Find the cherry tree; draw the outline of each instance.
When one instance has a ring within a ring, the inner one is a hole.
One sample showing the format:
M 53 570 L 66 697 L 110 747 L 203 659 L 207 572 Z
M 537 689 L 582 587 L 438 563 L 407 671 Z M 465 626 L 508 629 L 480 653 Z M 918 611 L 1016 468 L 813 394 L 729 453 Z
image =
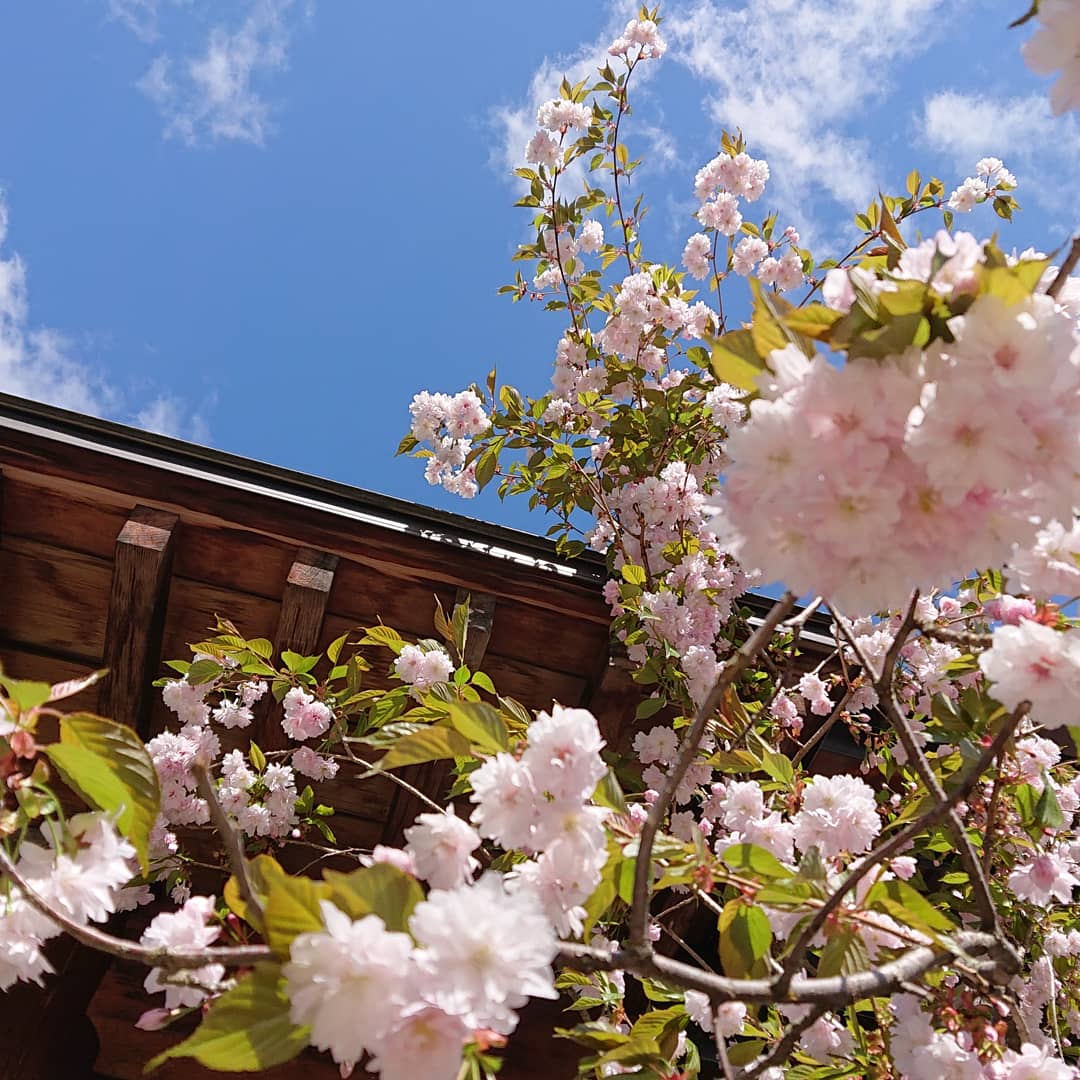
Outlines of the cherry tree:
M 6 798 L 0 820 L 0 988 L 49 975 L 43 944 L 58 933 L 147 966 L 145 1028 L 201 1011 L 200 1027 L 157 1058 L 191 1057 L 214 1069 L 251 1071 L 289 1060 L 309 1045 L 385 1077 L 490 1077 L 528 999 L 562 997 L 584 1077 L 1050 1078 L 1079 1076 L 1073 1042 L 1080 1033 L 1080 783 L 1072 735 L 1080 723 L 1080 447 L 1080 240 L 1059 259 L 955 228 L 956 217 L 985 204 L 1006 222 L 1018 208 L 1015 179 L 999 158 L 984 158 L 955 186 L 911 172 L 900 195 L 883 195 L 855 216 L 856 239 L 842 258 L 818 260 L 774 213 L 754 216 L 771 176 L 742 133 L 727 134 L 692 182 L 698 209 L 678 267 L 647 259 L 639 235 L 645 204 L 629 194 L 638 165 L 625 142 L 635 70 L 665 54 L 659 10 L 643 9 L 613 44 L 595 82 L 568 83 L 541 109 L 520 170 L 535 241 L 522 245 L 508 297 L 543 304 L 561 324 L 550 389 L 534 398 L 489 378 L 459 393 L 419 392 L 400 451 L 423 458 L 428 480 L 467 498 L 490 484 L 549 513 L 560 552 L 605 554 L 613 630 L 643 691 L 630 755 L 605 745 L 592 714 L 556 703 L 535 716 L 465 664 L 469 605 L 435 613 L 433 638 L 410 642 L 383 624 L 337 639 L 322 656 L 281 655 L 224 621 L 161 684 L 177 725 L 144 744 L 121 723 L 58 708 L 82 686 L 3 681 Z M 426 804 L 399 848 L 338 849 L 318 786 L 340 773 L 391 778 Z M 1038 73 L 1061 72 L 1051 92 L 1055 112 L 1078 107 L 1080 14 L 1067 0 L 1042 0 L 1017 22 L 1037 23 L 1023 52 Z M 256 701 L 270 693 L 292 750 L 222 750 L 221 732 L 250 726 Z M 813 749 L 839 724 L 863 747 L 860 775 L 816 776 L 806 767 Z M 95 927 L 114 911 L 148 901 L 154 884 L 174 901 L 134 943 Z M 192 895 L 190 837 L 213 831 L 224 849 L 220 896 Z M 274 854 L 286 841 L 352 857 L 354 870 L 288 874 Z M 719 954 L 708 961 L 675 935 L 670 916 L 691 904 L 712 914 Z M 409 786 L 400 767 L 445 758 L 455 767 L 446 806 Z M 816 665 L 800 644 L 814 613 L 827 613 L 834 641 Z M 786 591 L 763 619 L 739 601 L 749 587 L 780 582 Z M 64 816 L 54 778 L 85 799 L 91 812 Z M 372 665 L 386 667 L 392 689 L 363 688 Z M 37 743 L 43 717 L 58 720 L 59 742 Z

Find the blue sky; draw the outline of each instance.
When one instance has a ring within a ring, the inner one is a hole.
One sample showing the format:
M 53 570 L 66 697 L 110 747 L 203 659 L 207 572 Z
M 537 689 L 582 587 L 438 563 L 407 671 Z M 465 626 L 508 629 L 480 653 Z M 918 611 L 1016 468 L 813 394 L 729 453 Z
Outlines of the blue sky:
M 542 394 L 561 327 L 557 317 L 495 296 L 527 227 L 508 171 L 531 132 L 535 106 L 554 92 L 561 71 L 582 72 L 632 12 L 626 3 L 551 0 L 542 7 L 506 2 L 374 4 L 326 0 L 36 0 L 8 8 L 0 41 L 0 261 L 0 388 L 185 437 L 229 451 L 502 523 L 543 531 L 547 523 L 489 495 L 467 504 L 424 483 L 418 463 L 392 458 L 416 389 L 456 391 L 497 365 L 501 379 Z M 692 174 L 716 152 L 721 126 L 742 125 L 754 154 L 769 159 L 774 179 L 757 209 L 799 226 L 819 258 L 840 253 L 856 198 L 864 204 L 880 186 L 898 190 L 913 166 L 955 185 L 972 172 L 976 157 L 996 153 L 1018 175 L 1023 213 L 1002 235 L 1007 246 L 1060 244 L 1080 216 L 1074 178 L 1080 139 L 1076 118 L 1050 120 L 1044 83 L 1025 72 L 1018 49 L 1030 30 L 1008 31 L 1026 0 L 988 0 L 975 8 L 934 0 L 675 0 L 666 6 L 669 53 L 642 84 L 628 138 L 651 162 L 636 178 L 653 209 L 644 233 L 651 257 L 675 260 L 693 230 Z M 998 223 L 984 207 L 961 223 L 986 236 Z

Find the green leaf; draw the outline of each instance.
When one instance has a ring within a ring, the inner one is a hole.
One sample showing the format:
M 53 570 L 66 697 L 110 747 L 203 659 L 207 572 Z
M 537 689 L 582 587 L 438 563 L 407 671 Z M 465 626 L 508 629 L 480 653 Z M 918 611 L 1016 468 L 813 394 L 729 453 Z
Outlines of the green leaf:
M 664 698 L 659 696 L 646 698 L 639 703 L 635 710 L 635 720 L 649 719 L 654 716 L 662 710 L 666 703 Z
M 895 283 L 895 288 L 881 292 L 878 296 L 879 311 L 882 311 L 893 317 L 923 313 L 926 306 L 928 287 L 925 283 L 917 281 L 900 281 Z
M 931 934 L 956 932 L 956 926 L 948 917 L 906 882 L 895 879 L 876 883 L 867 894 L 865 903 L 868 908 L 883 910 L 902 924 Z
M 830 330 L 842 317 L 843 313 L 830 308 L 823 304 L 811 304 L 804 307 L 795 309 L 785 315 L 783 321 L 788 328 L 807 337 L 815 339 L 827 338 Z
M 644 568 L 635 564 L 625 563 L 621 568 L 620 572 L 622 577 L 625 582 L 632 585 L 645 586 L 647 582 L 647 576 Z
M 740 875 L 748 874 L 754 877 L 769 880 L 782 880 L 792 877 L 792 870 L 784 866 L 768 851 L 750 843 L 741 843 L 727 847 L 720 858 L 724 864 Z
M 469 742 L 453 728 L 429 726 L 406 735 L 396 741 L 376 764 L 376 770 L 385 771 L 405 765 L 469 755 Z
M 263 638 L 256 638 L 248 641 L 247 646 L 250 651 L 264 660 L 270 660 L 273 654 L 273 643 L 267 639 Z
M 454 729 L 467 739 L 474 746 L 486 753 L 498 753 L 509 749 L 509 734 L 505 723 L 497 709 L 483 702 L 454 701 L 447 704 L 447 714 Z
M 786 787 L 791 787 L 794 782 L 794 771 L 791 761 L 785 755 L 766 750 L 763 754 L 762 761 L 762 768 L 770 777 Z
M 301 876 L 290 876 L 272 859 L 256 860 L 259 865 L 259 884 L 255 887 L 264 894 L 263 904 L 265 916 L 267 942 L 275 954 L 285 959 L 289 957 L 291 942 L 301 933 L 323 931 L 325 927 L 319 902 L 330 897 L 330 889 L 326 884 Z
M 879 359 L 898 354 L 913 345 L 921 347 L 929 341 L 931 329 L 929 321 L 919 312 L 894 317 L 882 327 L 864 331 L 853 339 L 849 345 L 848 352 L 851 358 L 865 357 Z
M 424 893 L 415 878 L 386 863 L 381 863 L 348 873 L 326 870 L 323 880 L 329 891 L 329 899 L 355 920 L 373 913 L 381 918 L 389 930 L 407 932 L 408 921 L 415 906 L 424 899 Z
M 336 665 L 342 649 L 346 643 L 349 633 L 347 632 L 334 640 L 327 648 L 327 655 L 331 664 Z
M 1050 262 L 1049 258 L 1034 260 L 1027 260 L 1011 265 L 988 267 L 981 266 L 977 267 L 980 294 L 987 294 L 997 296 L 1009 305 L 1022 303 L 1034 292 Z
M 1064 816 L 1056 795 L 1045 772 L 1043 776 L 1044 784 L 1043 789 L 1034 807 L 1033 819 L 1034 823 L 1046 829 L 1058 830 L 1064 823 Z
M 597 786 L 592 797 L 593 802 L 620 813 L 626 812 L 626 802 L 625 797 L 614 771 L 609 768 Z
M 263 752 L 253 740 L 249 744 L 249 759 L 256 772 L 261 774 L 265 769 L 267 764 L 267 760 Z
M 303 674 L 313 669 L 318 663 L 321 658 L 320 656 L 305 656 L 289 650 L 284 650 L 281 654 L 282 661 L 290 673 Z
M 741 389 L 752 392 L 758 389 L 757 378 L 766 369 L 756 347 L 751 331 L 740 329 L 725 334 L 711 346 L 711 367 L 717 379 L 731 384 Z
M 471 680 L 472 685 L 480 688 L 493 695 L 496 695 L 496 689 L 490 677 L 482 671 L 478 671 L 473 673 Z
M 494 476 L 498 465 L 498 451 L 494 448 L 489 448 L 483 452 L 477 461 L 474 476 L 475 481 L 480 489 L 484 488 Z
M 160 791 L 157 774 L 151 759 L 138 735 L 125 725 L 87 713 L 74 713 L 60 718 L 60 742 L 43 748 L 68 784 L 89 804 L 107 813 L 116 815 L 116 828 L 134 845 L 144 874 L 148 869 L 149 836 L 160 810 Z
M 210 659 L 201 659 L 193 663 L 186 674 L 186 681 L 192 685 L 203 685 L 216 679 L 222 674 L 222 667 L 218 662 Z
M 790 312 L 791 306 L 788 302 L 768 292 L 756 278 L 750 278 L 749 282 L 754 301 L 750 333 L 758 356 L 768 358 L 772 351 L 785 348 L 789 344 L 798 344 L 795 333 L 781 322 L 781 317 Z
M 769 951 L 772 940 L 772 932 L 768 918 L 762 910 L 739 897 L 728 902 L 718 918 L 719 944 L 719 956 L 724 973 L 730 977 L 739 978 L 753 976 L 764 972 L 763 959 Z
M 155 1069 L 170 1058 L 191 1057 L 207 1068 L 233 1072 L 258 1072 L 293 1059 L 307 1046 L 310 1029 L 293 1024 L 289 1017 L 290 1001 L 285 992 L 285 982 L 277 965 L 261 964 L 212 1004 L 199 1027 L 190 1037 L 153 1058 L 146 1067 L 146 1072 Z
M 0 676 L 0 682 L 9 697 L 16 702 L 20 711 L 28 711 L 43 704 L 51 699 L 52 689 L 49 683 L 24 680 L 18 680 L 5 676 Z
M 751 1039 L 738 1042 L 728 1048 L 727 1055 L 729 1063 L 733 1066 L 747 1066 L 761 1055 L 765 1049 L 767 1044 L 764 1039 Z
M 847 926 L 830 937 L 822 953 L 816 973 L 818 977 L 828 977 L 841 974 L 848 975 L 868 969 L 870 964 L 867 948 L 858 931 Z
M 364 636 L 358 643 L 359 645 L 374 644 L 390 648 L 395 654 L 399 654 L 406 644 L 399 634 L 390 627 L 380 625 L 375 627 L 365 628 Z

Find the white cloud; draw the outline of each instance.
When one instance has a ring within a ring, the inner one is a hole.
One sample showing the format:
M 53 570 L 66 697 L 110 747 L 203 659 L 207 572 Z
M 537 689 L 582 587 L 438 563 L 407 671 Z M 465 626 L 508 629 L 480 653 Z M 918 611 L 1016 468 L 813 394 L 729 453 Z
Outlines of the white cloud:
M 286 18 L 294 0 L 254 0 L 242 24 L 232 29 L 221 23 L 211 28 L 203 52 L 178 59 L 165 52 L 156 57 L 136 86 L 157 105 L 165 121 L 164 136 L 179 139 L 189 145 L 233 139 L 262 145 L 272 129 L 271 108 L 258 91 L 260 80 L 286 68 L 290 31 Z M 156 8 L 156 0 L 124 0 L 140 7 Z
M 920 121 L 923 136 L 932 148 L 946 155 L 962 175 L 970 174 L 978 158 L 991 155 L 1003 158 L 1006 164 L 1017 176 L 1019 187 L 1017 194 L 1021 203 L 1028 194 L 1053 212 L 1080 213 L 1080 201 L 1072 184 L 1062 183 L 1062 178 L 1071 176 L 1080 157 L 1080 124 L 1075 115 L 1053 117 L 1046 94 L 996 98 L 985 93 L 969 94 L 949 90 L 937 93 L 926 100 Z
M 0 255 L 0 391 L 84 413 L 112 418 L 198 441 L 208 441 L 209 431 L 204 415 L 191 415 L 179 399 L 163 393 L 149 406 L 132 409 L 126 405 L 126 396 L 85 363 L 74 357 L 71 343 L 64 335 L 53 329 L 34 327 L 30 324 L 25 264 L 18 254 Z M 7 237 L 8 209 L 4 194 L 0 191 L 0 253 Z
M 509 174 L 523 163 L 523 151 L 536 129 L 536 114 L 540 105 L 558 95 L 560 84 L 564 76 L 574 85 L 582 80 L 596 81 L 597 70 L 609 60 L 607 49 L 629 19 L 635 16 L 639 6 L 634 0 L 615 0 L 606 24 L 596 39 L 581 45 L 569 53 L 545 58 L 532 75 L 525 99 L 517 105 L 496 107 L 492 114 L 499 136 L 493 145 L 490 160 L 491 166 Z M 661 159 L 671 161 L 676 151 L 669 133 L 652 128 Z M 650 77 L 656 62 L 646 62 L 637 69 L 634 78 L 639 87 Z M 574 169 L 570 176 L 579 178 L 585 174 L 579 169 Z
M 898 73 L 904 61 L 929 48 L 934 39 L 930 28 L 941 23 L 945 0 L 746 0 L 738 8 L 724 0 L 674 0 L 666 5 L 662 31 L 670 46 L 663 64 L 683 63 L 702 83 L 704 108 L 717 127 L 742 128 L 752 152 L 769 160 L 773 172 L 767 200 L 809 235 L 815 214 L 840 204 L 847 212 L 870 201 L 885 178 L 868 140 L 858 131 L 868 109 L 892 91 L 888 73 Z M 591 75 L 606 58 L 606 46 L 638 6 L 614 0 L 610 22 L 598 39 L 563 57 L 545 60 L 531 78 L 525 103 L 496 110 L 495 118 L 502 135 L 492 153 L 492 164 L 508 170 L 521 162 L 521 151 L 534 130 L 535 107 L 555 93 L 564 70 L 571 81 Z M 719 136 L 691 160 L 683 160 L 664 125 L 635 116 L 634 136 L 646 139 L 646 161 L 665 168 L 676 164 L 687 172 L 686 189 L 694 172 L 713 152 Z M 651 77 L 658 65 L 646 63 L 634 76 Z
M 148 431 L 205 444 L 210 441 L 210 432 L 207 418 L 200 412 L 190 413 L 186 405 L 174 396 L 165 394 L 159 396 L 135 413 L 133 421 L 136 425 Z
M 164 0 L 107 0 L 107 14 L 109 18 L 124 25 L 138 38 L 145 43 L 150 43 L 160 38 L 159 25 L 159 17 Z M 191 0 L 167 0 L 174 6 L 186 5 Z
M 852 130 L 871 104 L 890 92 L 889 73 L 897 73 L 899 62 L 927 49 L 933 40 L 928 31 L 944 0 L 749 0 L 738 10 L 712 0 L 700 0 L 676 9 L 663 26 L 673 45 L 668 56 L 685 64 L 706 85 L 705 106 L 718 124 L 742 129 L 753 152 L 768 158 L 773 173 L 769 200 L 805 227 L 807 202 L 838 202 L 846 208 L 870 201 L 880 184 L 879 167 L 868 142 Z

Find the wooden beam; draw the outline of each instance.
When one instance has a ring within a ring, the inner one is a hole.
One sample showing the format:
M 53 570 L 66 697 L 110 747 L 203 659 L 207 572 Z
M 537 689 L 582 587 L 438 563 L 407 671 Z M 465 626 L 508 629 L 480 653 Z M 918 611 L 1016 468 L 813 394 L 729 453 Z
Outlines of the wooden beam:
M 469 599 L 470 611 L 463 661 L 473 671 L 480 669 L 493 632 L 496 599 L 493 595 L 459 589 L 455 599 L 455 606 Z M 431 809 L 402 787 L 395 785 L 382 840 L 383 844 L 398 846 L 404 842 L 404 832 L 413 822 L 418 814 Z M 448 787 L 452 763 L 446 759 L 405 767 L 399 771 L 402 778 L 437 802 L 443 798 Z
M 297 552 L 286 579 L 282 594 L 278 625 L 275 636 L 275 657 L 284 649 L 307 655 L 313 654 L 318 647 L 339 557 L 310 548 L 301 548 Z M 267 693 L 256 707 L 252 738 L 263 750 L 283 750 L 291 745 L 280 725 L 279 707 Z
M 153 689 L 151 684 L 158 673 L 162 635 L 169 590 L 177 515 L 145 506 L 136 506 L 122 528 L 116 540 L 103 651 L 103 663 L 111 674 L 103 681 L 98 701 L 99 711 L 106 716 L 132 726 L 145 738 L 149 736 L 149 709 Z
M 582 706 L 590 709 L 596 717 L 603 737 L 608 746 L 615 750 L 626 750 L 631 739 L 636 708 L 644 696 L 642 689 L 632 681 L 631 674 L 633 667 L 622 644 L 612 640 L 582 702 Z

